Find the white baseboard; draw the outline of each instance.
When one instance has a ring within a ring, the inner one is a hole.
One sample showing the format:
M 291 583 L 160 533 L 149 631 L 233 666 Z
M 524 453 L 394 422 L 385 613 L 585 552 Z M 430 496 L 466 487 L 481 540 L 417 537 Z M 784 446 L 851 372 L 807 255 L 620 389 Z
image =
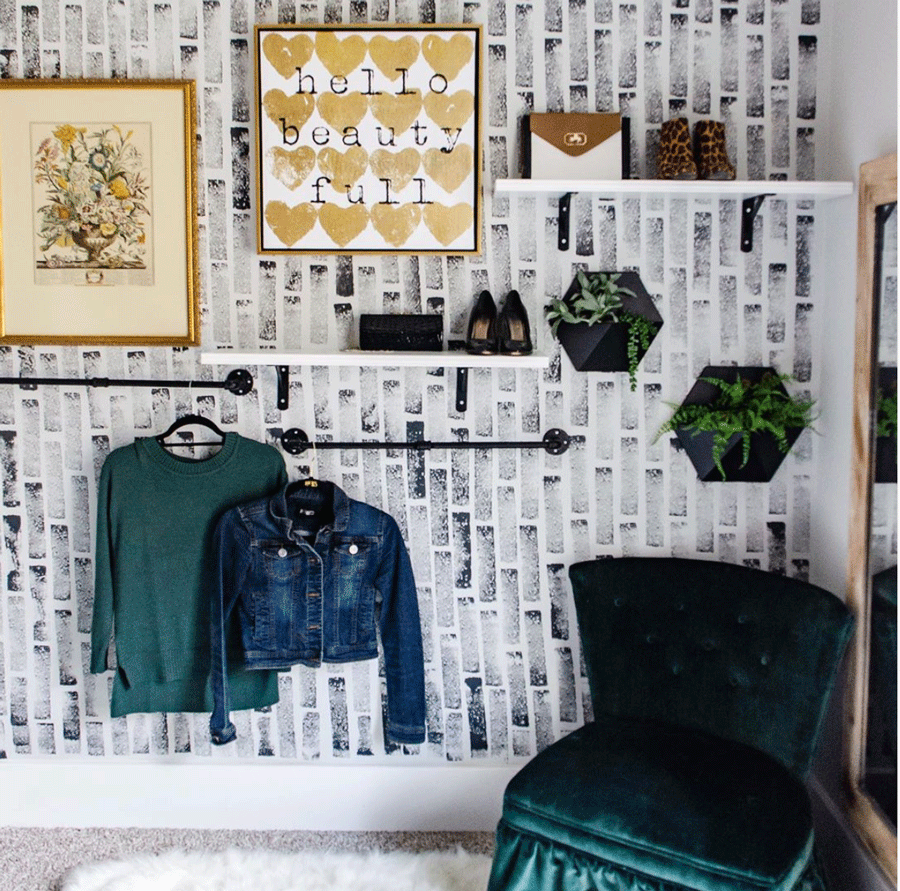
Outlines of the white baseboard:
M 522 765 L 484 767 L 465 765 L 426 766 L 336 765 L 204 765 L 112 763 L 17 763 L 0 761 L 0 825 L 27 827 L 108 827 L 370 831 L 494 831 L 499 818 L 505 785 Z

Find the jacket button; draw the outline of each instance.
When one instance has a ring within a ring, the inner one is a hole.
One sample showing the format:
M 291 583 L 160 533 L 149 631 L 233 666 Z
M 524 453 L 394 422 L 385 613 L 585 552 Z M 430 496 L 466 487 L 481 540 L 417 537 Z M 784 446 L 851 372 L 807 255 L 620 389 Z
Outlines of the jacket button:
M 352 554 L 356 554 L 359 550 L 357 545 L 355 544 L 351 544 L 348 549 L 349 553 Z
M 287 556 L 287 550 L 283 547 L 278 550 L 278 556 L 283 558 Z

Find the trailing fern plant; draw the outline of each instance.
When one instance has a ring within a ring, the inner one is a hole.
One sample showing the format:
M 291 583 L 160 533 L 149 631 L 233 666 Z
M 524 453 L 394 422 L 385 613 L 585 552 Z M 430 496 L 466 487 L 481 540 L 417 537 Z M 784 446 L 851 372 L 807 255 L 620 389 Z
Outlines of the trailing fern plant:
M 639 362 L 640 350 L 647 351 L 658 329 L 657 324 L 650 320 L 624 310 L 622 319 L 628 326 L 627 352 L 628 362 L 628 370 L 631 392 L 636 390 L 636 370 Z
M 700 379 L 717 387 L 719 392 L 711 404 L 669 405 L 676 409 L 672 417 L 659 428 L 656 438 L 680 428 L 692 431 L 693 437 L 703 432 L 713 432 L 713 462 L 724 480 L 726 476 L 722 461 L 729 439 L 737 433 L 742 437 L 742 467 L 746 466 L 750 456 L 750 434 L 766 432 L 772 435 L 781 451 L 785 453 L 789 450 L 788 432 L 790 428 L 812 428 L 814 400 L 794 402 L 779 385 L 794 379 L 789 375 L 777 375 L 767 372 L 758 383 L 739 378 L 733 384 L 713 376 Z
M 546 309 L 546 316 L 555 337 L 561 323 L 591 325 L 609 323 L 624 323 L 628 329 L 627 346 L 628 369 L 631 391 L 636 390 L 636 372 L 641 349 L 647 351 L 658 329 L 658 324 L 623 308 L 622 295 L 636 297 L 633 291 L 617 284 L 621 273 L 610 274 L 602 272 L 587 274 L 578 269 L 576 276 L 580 290 L 567 297 L 553 299 Z

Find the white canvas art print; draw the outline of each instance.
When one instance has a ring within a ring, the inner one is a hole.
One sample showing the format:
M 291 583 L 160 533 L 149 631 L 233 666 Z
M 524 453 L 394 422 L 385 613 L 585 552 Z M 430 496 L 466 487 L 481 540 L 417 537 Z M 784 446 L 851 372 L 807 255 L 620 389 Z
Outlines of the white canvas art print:
M 479 90 L 481 29 L 477 26 L 342 26 L 258 26 L 256 31 L 259 204 L 259 251 L 468 253 L 479 250 L 480 128 Z

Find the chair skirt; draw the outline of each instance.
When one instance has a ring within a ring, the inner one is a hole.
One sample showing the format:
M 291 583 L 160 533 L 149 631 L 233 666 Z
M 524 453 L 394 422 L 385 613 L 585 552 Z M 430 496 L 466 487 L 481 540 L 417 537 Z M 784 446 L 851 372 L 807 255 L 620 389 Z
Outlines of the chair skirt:
M 695 891 L 695 889 L 641 875 L 625 867 L 607 862 L 549 839 L 540 838 L 509 826 L 501 820 L 496 833 L 496 848 L 487 891 Z M 814 852 L 806 869 L 793 887 L 791 891 L 829 891 L 819 859 Z
M 799 891 L 813 854 L 814 834 L 810 801 L 805 785 L 784 766 L 759 750 L 695 730 L 654 721 L 608 717 L 584 726 L 545 749 L 517 773 L 506 787 L 490 891 L 646 891 L 684 889 L 691 891 Z

